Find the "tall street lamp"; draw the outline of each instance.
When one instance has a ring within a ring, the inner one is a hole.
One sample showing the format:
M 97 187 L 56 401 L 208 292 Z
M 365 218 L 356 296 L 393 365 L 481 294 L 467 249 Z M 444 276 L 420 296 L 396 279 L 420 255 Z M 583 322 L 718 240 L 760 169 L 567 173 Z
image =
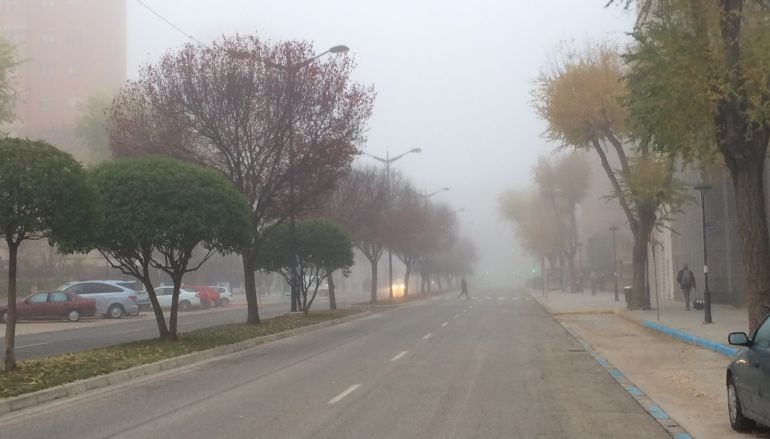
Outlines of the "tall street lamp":
M 411 153 L 420 153 L 422 152 L 421 148 L 413 148 L 413 149 L 391 158 L 387 150 L 385 158 L 380 157 L 364 152 L 363 154 L 368 156 L 386 165 L 386 176 L 388 196 L 388 205 L 390 206 L 392 199 L 390 168 L 391 164 L 401 158 Z M 392 250 L 388 247 L 388 259 L 389 281 L 389 297 L 393 299 L 393 281 L 392 258 Z
M 295 172 L 296 152 L 293 140 L 294 128 L 292 122 L 294 118 L 294 95 L 296 91 L 296 77 L 301 69 L 308 66 L 321 57 L 330 53 L 335 54 L 348 52 L 349 48 L 344 45 L 336 45 L 317 55 L 299 62 L 286 65 L 277 64 L 269 61 L 264 62 L 266 66 L 282 70 L 287 73 L 287 93 L 288 97 L 287 116 L 289 123 L 289 181 L 290 187 L 289 198 L 290 220 L 290 238 L 289 242 L 291 258 L 290 267 L 291 311 L 295 312 L 299 310 L 300 298 L 296 280 L 298 276 L 296 254 L 296 227 L 295 210 L 296 206 L 295 193 Z
M 619 301 L 619 296 L 618 273 L 618 265 L 616 251 L 616 232 L 618 231 L 618 227 L 613 225 L 610 229 L 612 233 L 613 251 L 613 257 L 614 291 L 614 301 Z
M 700 195 L 702 219 L 702 239 L 703 243 L 704 287 L 703 296 L 704 294 L 704 323 L 708 324 L 712 323 L 711 302 L 710 293 L 708 283 L 708 265 L 707 244 L 706 225 L 705 202 L 704 192 L 712 188 L 708 184 L 700 183 L 693 188 L 699 191 Z
M 444 187 L 440 189 L 428 194 L 423 195 L 424 198 L 427 199 L 442 192 L 445 192 L 450 190 L 450 188 L 448 187 Z

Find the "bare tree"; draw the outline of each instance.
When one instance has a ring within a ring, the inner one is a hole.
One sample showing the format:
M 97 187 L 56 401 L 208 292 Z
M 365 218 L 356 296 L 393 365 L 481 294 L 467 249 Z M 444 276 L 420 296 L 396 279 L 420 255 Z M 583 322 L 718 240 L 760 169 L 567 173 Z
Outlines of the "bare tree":
M 349 231 L 355 245 L 368 260 L 371 265 L 371 287 L 370 302 L 377 303 L 378 264 L 385 245 L 385 226 L 388 219 L 387 204 L 388 191 L 387 178 L 384 171 L 377 167 L 354 168 L 340 183 L 335 191 L 331 193 L 319 211 L 319 215 L 335 220 Z M 329 288 L 331 302 L 333 295 L 333 281 L 330 281 Z
M 116 100 L 112 110 L 111 139 L 117 154 L 157 153 L 170 155 L 208 165 L 224 173 L 249 200 L 252 212 L 251 218 L 255 239 L 242 245 L 242 254 L 249 323 L 259 323 L 256 288 L 254 253 L 259 242 L 259 234 L 267 227 L 315 207 L 349 169 L 359 143 L 364 140 L 365 125 L 371 113 L 374 94 L 372 89 L 353 83 L 350 76 L 355 64 L 349 56 L 338 56 L 309 64 L 302 62 L 314 57 L 313 46 L 307 42 L 264 42 L 254 37 L 222 37 L 208 46 L 187 45 L 180 51 L 166 54 L 157 64 L 144 66 L 137 81 L 129 83 Z M 276 66 L 295 66 L 302 63 L 303 68 L 285 70 Z

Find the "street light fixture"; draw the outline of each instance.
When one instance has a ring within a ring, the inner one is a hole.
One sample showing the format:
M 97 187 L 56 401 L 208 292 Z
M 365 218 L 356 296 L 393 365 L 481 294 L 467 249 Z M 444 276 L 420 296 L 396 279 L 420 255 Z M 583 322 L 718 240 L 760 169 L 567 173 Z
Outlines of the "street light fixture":
M 422 148 L 412 148 L 412 149 L 401 154 L 391 158 L 387 150 L 385 158 L 380 157 L 364 152 L 363 154 L 372 158 L 386 165 L 386 176 L 388 196 L 388 203 L 390 207 L 392 197 L 390 173 L 390 164 L 411 153 L 422 153 Z M 392 257 L 392 250 L 388 247 L 388 260 L 389 282 L 389 297 L 393 299 L 393 280 Z
M 708 282 L 708 262 L 707 245 L 706 224 L 705 203 L 705 199 L 704 195 L 705 191 L 710 190 L 711 186 L 704 183 L 700 183 L 693 187 L 700 192 L 701 209 L 702 217 L 702 229 L 704 276 L 704 289 L 703 293 L 704 299 L 704 323 L 708 324 L 713 323 L 711 309 L 711 300 Z
M 451 189 L 448 187 L 444 187 L 440 189 L 429 194 L 423 195 L 425 199 L 427 199 L 439 193 L 448 191 Z
M 618 227 L 614 225 L 609 228 L 612 233 L 613 251 L 614 290 L 614 301 L 617 302 L 619 301 L 619 296 L 618 273 L 618 265 L 616 251 L 616 232 L 618 231 Z

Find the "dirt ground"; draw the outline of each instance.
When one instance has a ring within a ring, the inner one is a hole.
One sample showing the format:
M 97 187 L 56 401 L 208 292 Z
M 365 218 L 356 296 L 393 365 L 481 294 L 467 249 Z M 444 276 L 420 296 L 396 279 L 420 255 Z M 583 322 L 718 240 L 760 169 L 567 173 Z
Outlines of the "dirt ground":
M 640 388 L 695 438 L 702 439 L 720 439 L 758 437 L 770 438 L 770 430 L 763 430 L 748 435 L 735 433 L 730 428 L 726 405 L 725 368 L 729 361 L 726 357 L 708 350 L 689 345 L 642 327 L 619 316 L 608 314 L 568 314 L 556 316 L 582 337 Z

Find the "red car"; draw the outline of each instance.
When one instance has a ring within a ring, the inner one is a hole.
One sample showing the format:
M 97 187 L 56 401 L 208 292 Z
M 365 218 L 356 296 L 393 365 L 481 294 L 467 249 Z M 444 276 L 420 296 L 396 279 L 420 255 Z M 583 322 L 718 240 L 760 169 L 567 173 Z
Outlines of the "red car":
M 220 306 L 220 296 L 218 292 L 213 288 L 208 286 L 194 285 L 184 285 L 183 288 L 189 290 L 197 292 L 203 308 L 208 308 L 212 306 Z
M 83 298 L 75 293 L 62 291 L 54 291 L 50 292 L 40 292 L 16 303 L 17 311 L 17 320 L 46 319 L 50 319 L 65 318 L 73 322 L 77 321 L 82 317 L 93 317 L 96 313 L 96 304 L 94 299 L 89 299 Z M 0 305 L 0 321 L 5 322 L 6 320 L 7 305 Z

